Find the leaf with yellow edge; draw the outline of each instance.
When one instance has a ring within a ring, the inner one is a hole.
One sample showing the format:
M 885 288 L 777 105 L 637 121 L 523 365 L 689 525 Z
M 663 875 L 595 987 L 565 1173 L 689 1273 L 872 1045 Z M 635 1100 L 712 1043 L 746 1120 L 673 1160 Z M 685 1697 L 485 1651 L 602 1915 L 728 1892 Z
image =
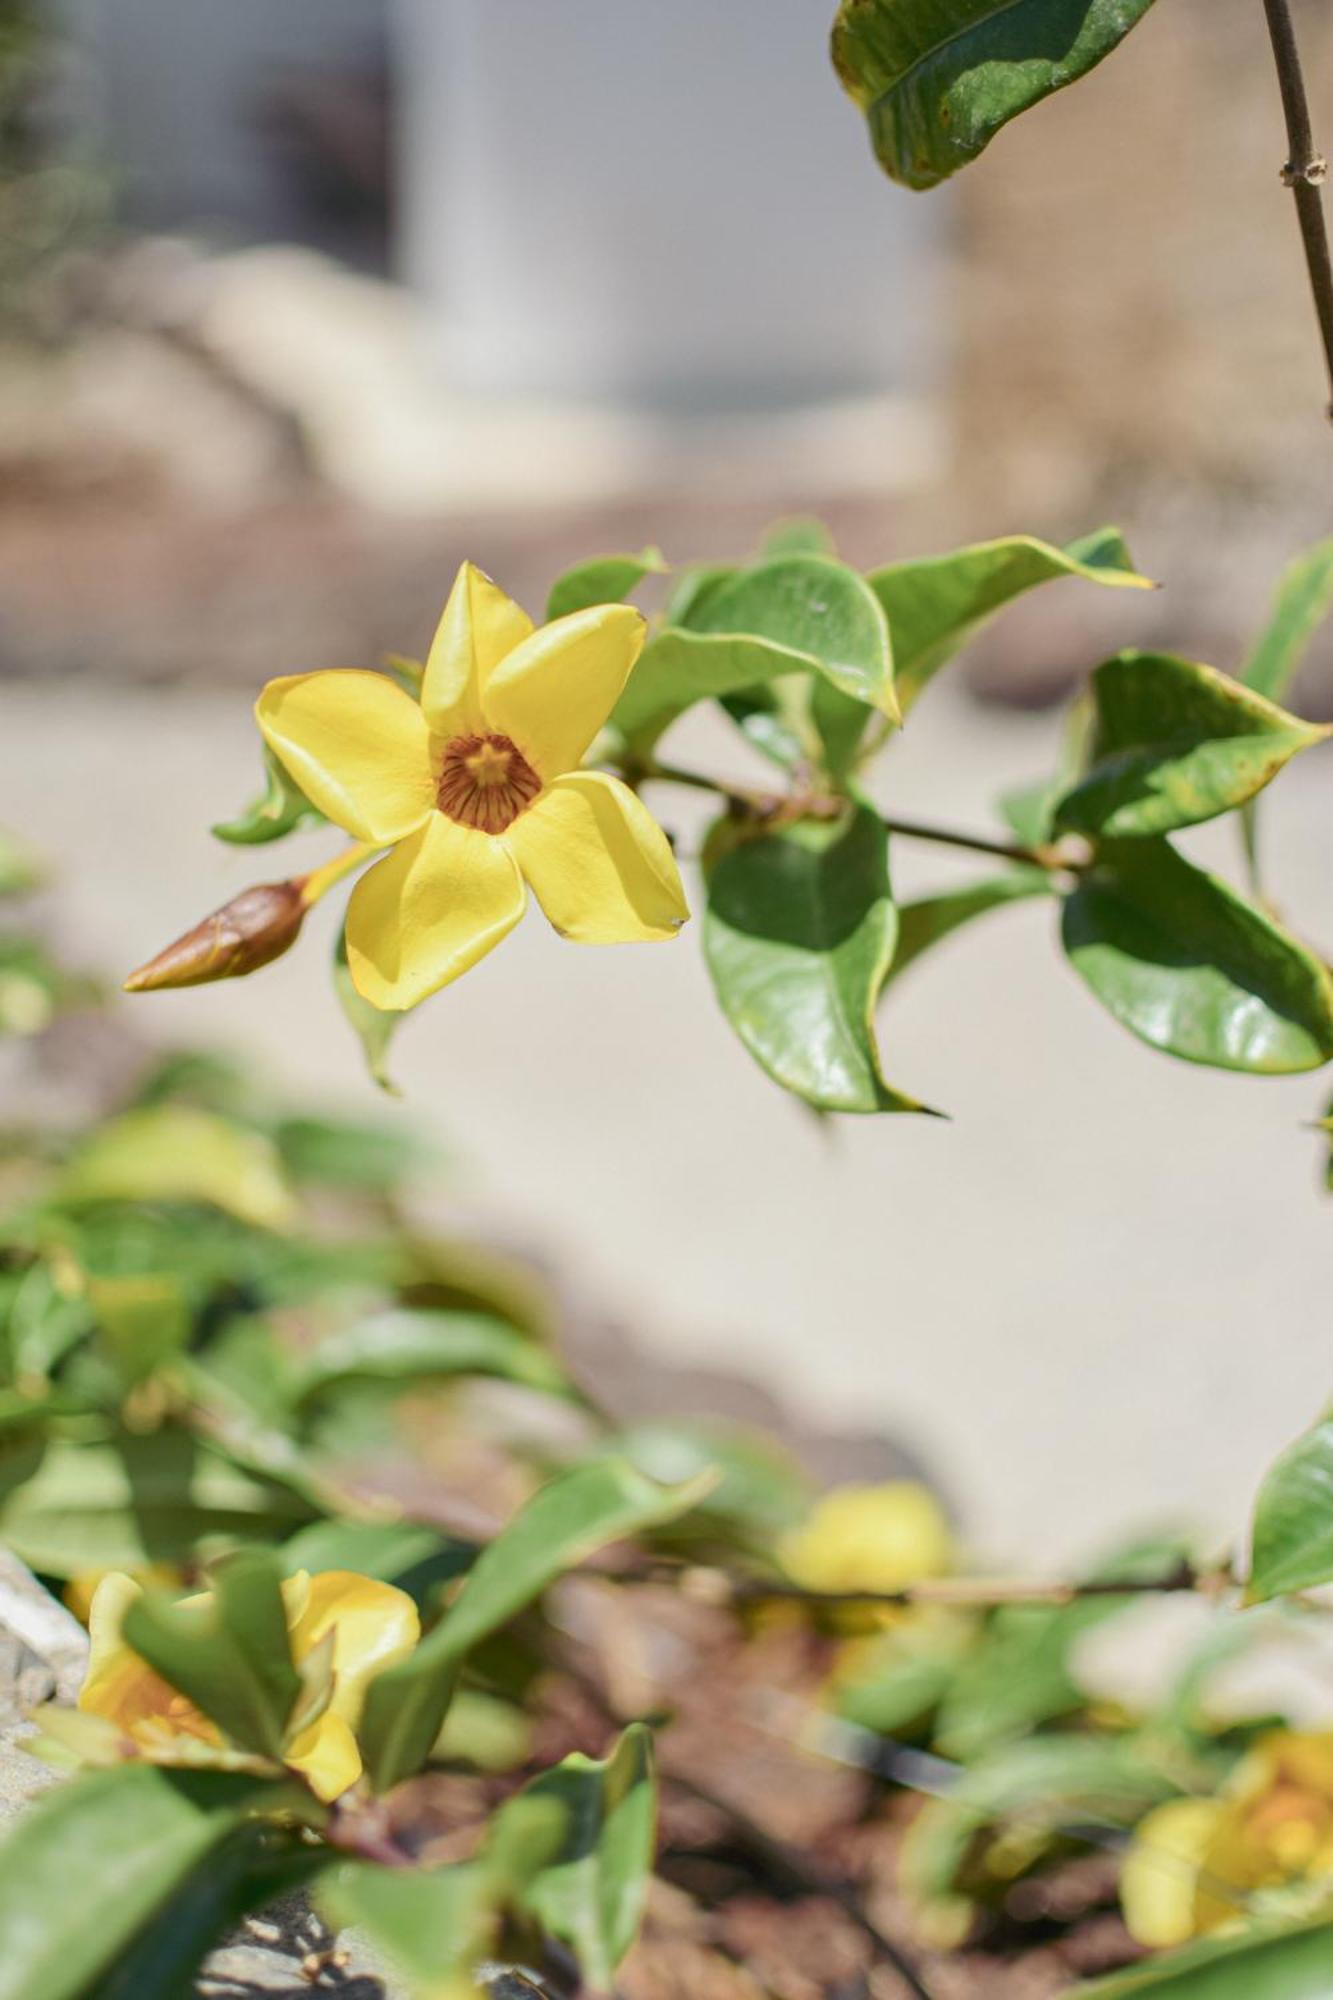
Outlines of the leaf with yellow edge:
M 298 1208 L 274 1144 L 258 1132 L 244 1130 L 209 1112 L 177 1102 L 131 1110 L 98 1129 L 70 1160 L 56 1183 L 56 1200 L 69 1206 L 104 1201 L 209 1204 L 251 1224 L 282 1231 L 294 1222 Z

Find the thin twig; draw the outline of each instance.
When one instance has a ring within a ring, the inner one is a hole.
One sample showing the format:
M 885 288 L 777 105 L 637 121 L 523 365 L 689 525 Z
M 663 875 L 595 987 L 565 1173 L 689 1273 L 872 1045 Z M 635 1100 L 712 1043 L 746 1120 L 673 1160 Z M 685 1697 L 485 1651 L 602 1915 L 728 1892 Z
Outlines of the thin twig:
M 1331 393 L 1333 389 L 1333 266 L 1321 190 L 1328 173 L 1328 162 L 1315 146 L 1303 72 L 1289 0 L 1263 0 L 1277 73 L 1288 137 L 1289 154 L 1281 176 L 1294 195 L 1312 293 L 1319 323 Z M 1333 401 L 1327 413 L 1333 418 Z
M 777 1601 L 801 1603 L 812 1609 L 850 1607 L 904 1608 L 929 1604 L 984 1609 L 1011 1606 L 1061 1606 L 1086 1599 L 1194 1592 L 1211 1596 L 1235 1586 L 1229 1566 L 1204 1571 L 1187 1562 L 1143 1580 L 1101 1578 L 1085 1580 L 972 1577 L 933 1577 L 895 1591 L 820 1591 L 785 1580 L 734 1576 L 720 1569 L 659 1561 L 636 1569 L 598 1572 L 610 1581 L 627 1585 L 673 1582 L 694 1599 L 725 1606 Z
M 823 793 L 774 793 L 741 786 L 678 766 L 653 763 L 635 773 L 640 778 L 712 792 L 738 811 L 761 821 L 783 824 L 802 817 L 831 818 L 845 810 L 846 799 Z M 898 836 L 973 851 L 1051 872 L 1077 872 L 1085 865 L 1081 858 L 1056 845 L 1031 845 L 1000 840 L 894 816 L 881 816 L 887 831 Z

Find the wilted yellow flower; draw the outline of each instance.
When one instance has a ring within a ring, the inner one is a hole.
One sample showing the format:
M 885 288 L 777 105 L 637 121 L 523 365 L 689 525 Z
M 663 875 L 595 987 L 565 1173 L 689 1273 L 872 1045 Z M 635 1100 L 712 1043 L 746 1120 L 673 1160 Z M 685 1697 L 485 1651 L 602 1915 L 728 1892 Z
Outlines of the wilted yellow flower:
M 346 1791 L 361 1775 L 362 1761 L 354 1732 L 370 1678 L 413 1650 L 419 1635 L 419 1617 L 412 1599 L 396 1587 L 352 1572 L 328 1571 L 312 1576 L 302 1570 L 281 1584 L 292 1658 L 298 1669 L 332 1632 L 331 1687 L 326 1707 L 284 1746 L 283 1764 L 303 1775 L 317 1796 L 328 1803 Z M 77 1707 L 114 1724 L 140 1757 L 159 1764 L 235 1762 L 216 1724 L 158 1675 L 121 1637 L 127 1607 L 143 1592 L 133 1577 L 114 1571 L 103 1578 L 93 1597 L 90 1614 L 91 1659 Z M 179 1609 L 203 1616 L 211 1602 L 209 1592 L 184 1599 Z
M 792 1580 L 806 1589 L 829 1593 L 890 1593 L 948 1570 L 953 1556 L 952 1538 L 945 1515 L 934 1495 L 918 1481 L 896 1481 L 879 1484 L 850 1484 L 830 1490 L 815 1505 L 804 1521 L 780 1540 L 778 1558 Z
M 1121 1878 L 1121 1898 L 1127 1925 L 1137 1940 L 1153 1947 L 1176 1945 L 1243 1917 L 1257 1897 L 1307 1888 L 1316 1901 L 1333 1895 L 1333 1734 L 1278 1731 L 1263 1737 L 1237 1767 L 1224 1793 L 1216 1799 L 1174 1801 L 1149 1813 L 1136 1830 Z
M 664 833 L 631 790 L 611 776 L 577 768 L 626 683 L 643 642 L 643 617 L 627 605 L 595 606 L 538 628 L 479 568 L 462 565 L 427 658 L 419 704 L 385 675 L 357 670 L 321 671 L 270 681 L 255 711 L 264 738 L 308 799 L 360 842 L 393 849 L 357 882 L 345 928 L 349 969 L 359 993 L 382 1010 L 409 1009 L 472 966 L 515 926 L 525 910 L 527 884 L 558 933 L 579 942 L 608 943 L 670 938 L 689 915 L 678 871 Z

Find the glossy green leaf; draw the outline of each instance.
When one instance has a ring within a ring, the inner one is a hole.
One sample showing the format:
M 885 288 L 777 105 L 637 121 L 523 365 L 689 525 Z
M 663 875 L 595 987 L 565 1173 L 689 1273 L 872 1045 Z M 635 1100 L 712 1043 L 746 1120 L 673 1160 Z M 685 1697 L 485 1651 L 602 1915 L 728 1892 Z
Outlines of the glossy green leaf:
M 1246 1595 L 1251 1602 L 1263 1601 L 1285 1593 L 1313 1588 L 1333 1581 L 1333 1415 L 1328 1415 L 1302 1434 L 1282 1453 L 1266 1475 L 1257 1497 L 1252 1536 L 1251 1571 Z
M 658 548 L 649 546 L 636 555 L 615 555 L 591 559 L 574 566 L 557 579 L 550 592 L 545 611 L 546 622 L 598 605 L 623 601 L 649 574 L 666 574 L 669 567 Z
M 0 1535 L 33 1569 L 63 1578 L 99 1568 L 139 1569 L 152 1562 L 186 1563 L 205 1549 L 281 1540 L 310 1520 L 313 1510 L 290 1487 L 246 1473 L 222 1454 L 177 1429 L 166 1427 L 153 1432 L 125 1434 L 113 1442 L 81 1444 L 58 1438 L 36 1447 L 21 1437 L 0 1445 Z
M 1038 585 L 1070 576 L 1118 588 L 1151 589 L 1153 584 L 1136 572 L 1127 547 L 1116 529 L 1104 528 L 1060 548 L 1030 536 L 1015 536 L 963 548 L 945 556 L 895 563 L 871 573 L 867 580 L 886 612 L 891 633 L 899 699 L 905 713 L 935 673 L 1000 609 Z
M 842 84 L 865 114 L 876 155 L 889 176 L 913 189 L 930 189 L 978 156 L 1007 121 L 1080 78 L 1103 60 L 1146 13 L 1153 0 L 842 0 L 833 30 L 832 57 Z
M 463 1574 L 477 1557 L 475 1544 L 440 1534 L 436 1530 L 412 1521 L 363 1521 L 335 1518 L 313 1523 L 297 1532 L 277 1552 L 287 1576 L 303 1569 L 313 1574 L 330 1569 L 350 1570 L 403 1588 L 421 1605 L 435 1588 Z
M 1082 980 L 1117 1020 L 1148 1044 L 1190 1062 L 1263 1074 L 1279 1074 L 1316 1068 L 1333 1056 L 1333 1004 L 1328 973 L 1314 955 L 1225 883 L 1186 862 L 1166 842 L 1142 840 L 1111 844 L 1065 903 L 1063 930 L 1064 949 Z
M 439 1733 L 462 1662 L 472 1647 L 495 1632 L 542 1593 L 555 1578 L 607 1544 L 679 1517 L 695 1505 L 714 1484 L 710 1476 L 665 1488 L 622 1461 L 607 1460 L 576 1467 L 545 1484 L 478 1559 L 455 1602 L 410 1658 L 381 1673 L 370 1685 L 359 1736 L 374 1788 L 383 1791 L 419 1768 Z
M 957 929 L 990 912 L 1016 902 L 1054 893 L 1051 877 L 1046 869 L 1016 868 L 951 891 L 899 907 L 898 941 L 885 985 L 890 985 L 924 952 Z
M 1292 561 L 1282 575 L 1269 621 L 1242 669 L 1241 679 L 1258 694 L 1275 703 L 1285 696 L 1312 636 L 1333 610 L 1333 538 L 1328 538 Z
M 344 1015 L 360 1043 L 367 1070 L 372 1080 L 389 1096 L 401 1095 L 399 1088 L 388 1075 L 387 1062 L 389 1046 L 404 1017 L 402 1012 L 380 1010 L 362 996 L 354 985 L 347 960 L 345 931 L 340 931 L 335 949 L 333 980 L 335 994 Z
M 295 1203 L 275 1148 L 265 1136 L 190 1105 L 168 1103 L 131 1111 L 100 1126 L 74 1154 L 54 1190 L 57 1201 L 71 1205 L 105 1201 L 132 1202 L 207 1203 L 245 1222 L 278 1230 L 289 1226 L 296 1215 Z
M 657 1803 L 650 1731 L 639 1723 L 625 1730 L 610 1757 L 601 1762 L 576 1753 L 537 1778 L 500 1811 L 491 1839 L 498 1859 L 513 1840 L 525 1855 L 517 1901 L 553 1937 L 573 1950 L 587 1985 L 594 1992 L 610 1992 L 615 1971 L 633 1943 L 641 1920 L 654 1853 Z
M 1068 1732 L 1034 1737 L 1002 1747 L 965 1770 L 947 1797 L 929 1802 L 915 1820 L 902 1852 L 901 1872 L 904 1887 L 918 1899 L 929 1901 L 953 1893 L 978 1835 L 1014 1819 L 1030 1839 L 1088 1821 L 1106 1827 L 1131 1827 L 1149 1807 L 1172 1795 L 1178 1787 L 1128 1738 L 1111 1738 Z
M 278 759 L 265 747 L 265 789 L 235 819 L 212 825 L 211 831 L 218 839 L 231 844 L 262 844 L 280 839 L 304 827 L 327 823 L 324 815 L 304 796 Z
M 477 1990 L 470 1973 L 488 1955 L 502 1898 L 502 1886 L 482 1860 L 453 1866 L 404 1869 L 351 1861 L 330 1871 L 317 1886 L 316 1901 L 334 1930 L 352 1926 L 365 1935 L 393 1969 L 412 2000 L 471 2000 Z
M 1170 655 L 1127 651 L 1102 664 L 1091 677 L 1096 719 L 1090 765 L 1056 806 L 1056 830 L 1113 838 L 1133 838 L 1162 834 L 1216 817 L 1245 803 L 1271 781 L 1294 754 L 1326 738 L 1330 730 L 1291 715 L 1249 689 L 1210 668 Z
M 273 1554 L 250 1549 L 221 1562 L 212 1575 L 212 1592 L 183 1605 L 152 1591 L 130 1605 L 122 1628 L 127 1643 L 241 1748 L 280 1761 L 288 1722 L 302 1688 L 292 1660 L 280 1584 L 281 1568 Z
M 874 1006 L 893 956 L 898 923 L 889 885 L 886 832 L 877 814 L 858 804 L 837 821 L 807 821 L 743 842 L 722 857 L 711 874 L 703 946 L 719 1002 L 745 1046 L 773 1079 L 822 1110 L 863 1113 L 921 1110 L 919 1103 L 888 1086 L 882 1075 L 874 1025 Z
M 253 1778 L 214 1772 L 171 1772 L 143 1764 L 127 1764 L 85 1775 L 52 1791 L 24 1812 L 0 1846 L 0 2000 L 90 2000 L 139 1934 L 239 1828 L 251 1807 L 262 1802 L 265 1788 Z
M 403 1384 L 455 1376 L 490 1376 L 561 1396 L 574 1395 L 569 1378 L 548 1350 L 498 1319 L 476 1313 L 401 1309 L 370 1315 L 326 1339 L 311 1354 L 299 1387 L 299 1400 L 307 1401 L 357 1380 L 391 1381 Z
M 642 754 L 677 715 L 700 700 L 738 695 L 795 673 L 817 672 L 834 688 L 896 719 L 897 712 L 888 629 L 874 594 L 856 572 L 826 557 L 799 553 L 708 579 L 674 615 L 678 621 L 649 640 L 614 711 L 612 721 Z
M 1179 1951 L 1157 1955 L 1112 1976 L 1068 1990 L 1065 2000 L 1164 2000 L 1333 2000 L 1333 1925 L 1326 1919 L 1283 1928 L 1264 1926 L 1206 1940 Z

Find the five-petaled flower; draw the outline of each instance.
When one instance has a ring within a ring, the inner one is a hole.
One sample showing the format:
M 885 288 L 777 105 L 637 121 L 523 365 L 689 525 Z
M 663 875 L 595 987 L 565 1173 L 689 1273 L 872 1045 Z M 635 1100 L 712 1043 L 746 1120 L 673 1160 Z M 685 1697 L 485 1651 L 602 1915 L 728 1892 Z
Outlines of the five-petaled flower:
M 676 863 L 662 831 L 629 787 L 609 775 L 578 767 L 625 685 L 643 643 L 643 617 L 627 606 L 602 604 L 537 627 L 483 572 L 467 562 L 461 567 L 426 661 L 419 704 L 388 676 L 359 670 L 320 671 L 273 680 L 262 690 L 255 713 L 265 740 L 310 801 L 360 842 L 392 848 L 357 883 L 348 910 L 346 940 L 350 973 L 361 995 L 383 1010 L 409 1009 L 471 967 L 518 923 L 529 886 L 557 932 L 578 942 L 609 943 L 670 938 L 689 916 Z
M 355 1733 L 369 1679 L 413 1650 L 419 1635 L 419 1617 L 413 1600 L 398 1588 L 351 1572 L 329 1571 L 312 1576 L 301 1570 L 281 1584 L 292 1661 L 299 1669 L 332 1634 L 331 1683 L 327 1704 L 309 1725 L 298 1727 L 283 1748 L 283 1764 L 302 1775 L 321 1801 L 335 1800 L 361 1777 L 362 1761 Z M 128 1607 L 142 1594 L 140 1585 L 123 1572 L 105 1574 L 94 1594 L 89 1614 L 90 1662 L 77 1707 L 116 1726 L 130 1755 L 164 1765 L 238 1762 L 216 1725 L 127 1645 L 121 1630 Z M 207 1591 L 181 1601 L 180 1610 L 206 1616 L 212 1600 Z

